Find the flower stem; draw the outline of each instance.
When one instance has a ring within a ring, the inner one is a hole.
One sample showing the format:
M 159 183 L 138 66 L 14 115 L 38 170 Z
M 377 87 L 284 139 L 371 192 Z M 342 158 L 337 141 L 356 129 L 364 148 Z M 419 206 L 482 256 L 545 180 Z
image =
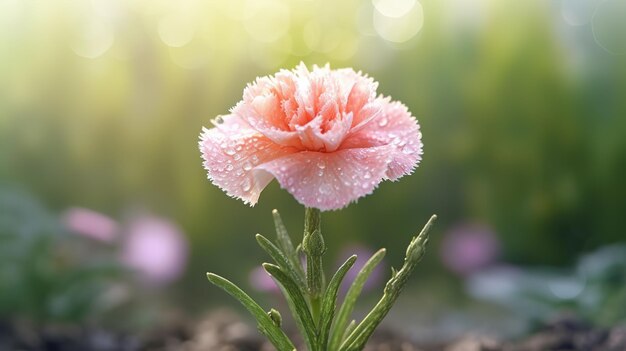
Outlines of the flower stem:
M 305 219 L 304 234 L 302 244 L 302 251 L 306 254 L 307 266 L 307 284 L 312 316 L 316 323 L 318 322 L 321 308 L 321 297 L 324 290 L 325 280 L 322 264 L 322 257 L 326 249 L 323 237 L 321 231 L 321 213 L 318 209 L 306 207 L 305 210 Z

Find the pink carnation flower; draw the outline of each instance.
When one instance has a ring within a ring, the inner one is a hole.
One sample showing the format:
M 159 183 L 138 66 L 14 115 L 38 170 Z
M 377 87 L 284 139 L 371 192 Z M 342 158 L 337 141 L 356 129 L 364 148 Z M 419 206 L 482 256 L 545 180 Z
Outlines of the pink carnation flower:
M 411 173 L 421 159 L 422 149 L 421 135 L 417 121 L 402 103 L 376 95 L 377 83 L 370 78 L 349 68 L 333 70 L 327 65 L 309 71 L 303 63 L 292 71 L 282 70 L 273 76 L 259 78 L 244 89 L 243 100 L 234 107 L 229 115 L 219 117 L 214 120 L 215 128 L 202 130 L 200 147 L 209 179 L 229 195 L 254 205 L 263 189 L 274 178 L 303 205 L 324 210 L 338 209 L 370 193 L 385 179 L 394 180 Z

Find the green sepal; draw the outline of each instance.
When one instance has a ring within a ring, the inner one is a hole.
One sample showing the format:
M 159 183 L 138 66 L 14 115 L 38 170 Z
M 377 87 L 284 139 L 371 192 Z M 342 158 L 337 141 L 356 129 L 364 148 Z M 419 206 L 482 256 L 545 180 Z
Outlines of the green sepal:
M 425 246 L 428 241 L 428 233 L 437 216 L 433 214 L 418 236 L 414 237 L 408 246 L 403 266 L 397 272 L 386 284 L 383 295 L 376 305 L 364 319 L 358 325 L 341 344 L 340 351 L 359 351 L 363 349 L 367 341 L 375 329 L 385 317 L 407 282 L 408 278 L 425 253 Z
M 291 278 L 302 291 L 306 286 L 305 280 L 303 278 L 286 255 L 275 245 L 271 241 L 260 234 L 256 234 L 256 239 L 260 247 L 269 254 L 276 263 L 281 268 L 288 273 Z
M 288 302 L 294 318 L 309 350 L 314 351 L 318 350 L 317 336 L 315 332 L 316 328 L 308 306 L 300 288 L 288 274 L 282 270 L 279 266 L 267 263 L 263 263 L 263 268 L 283 287 L 283 291 Z
M 266 336 L 278 351 L 293 351 L 295 348 L 293 344 L 286 335 L 272 320 L 265 311 L 253 299 L 237 286 L 228 280 L 218 275 L 211 273 L 207 273 L 207 277 L 210 282 L 226 291 L 229 294 L 239 301 L 255 318 L 258 324 L 258 328 L 262 334 Z
M 349 289 L 339 310 L 334 324 L 330 343 L 328 349 L 331 350 L 336 350 L 340 345 L 344 336 L 346 336 L 346 326 L 348 323 L 350 315 L 352 312 L 364 285 L 376 266 L 380 263 L 386 254 L 386 250 L 383 248 L 376 252 L 365 264 L 359 272 Z
M 349 269 L 353 266 L 358 256 L 354 255 L 349 258 L 346 261 L 337 271 L 331 279 L 323 297 L 321 309 L 320 321 L 318 327 L 319 344 L 324 350 L 328 350 L 327 344 L 331 326 L 336 308 L 336 301 L 338 292 L 340 285 Z

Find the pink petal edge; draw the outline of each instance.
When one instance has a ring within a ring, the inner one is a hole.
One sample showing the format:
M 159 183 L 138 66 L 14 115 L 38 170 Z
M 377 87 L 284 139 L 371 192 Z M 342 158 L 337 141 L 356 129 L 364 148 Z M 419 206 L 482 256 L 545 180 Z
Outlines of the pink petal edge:
M 275 177 L 283 188 L 293 195 L 297 201 L 308 207 L 313 207 L 322 210 L 334 210 L 342 208 L 361 197 L 370 194 L 386 176 L 391 154 L 393 149 L 387 146 L 370 148 L 338 150 L 332 153 L 326 153 L 306 151 L 288 155 L 260 165 L 254 172 L 264 171 Z

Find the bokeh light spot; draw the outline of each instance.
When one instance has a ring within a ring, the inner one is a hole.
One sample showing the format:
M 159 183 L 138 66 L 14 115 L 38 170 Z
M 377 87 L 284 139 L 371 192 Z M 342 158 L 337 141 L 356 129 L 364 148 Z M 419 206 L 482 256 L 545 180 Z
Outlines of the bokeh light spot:
M 258 41 L 267 43 L 276 41 L 286 34 L 289 28 L 290 20 L 290 11 L 288 7 L 280 1 L 272 0 L 248 0 L 244 7 L 244 26 L 249 35 L 253 38 Z
M 620 0 L 607 0 L 600 3 L 593 14 L 592 21 L 592 28 L 595 41 L 603 48 L 607 51 L 613 54 L 620 55 L 626 54 L 626 1 Z
M 376 9 L 373 15 L 373 22 L 376 32 L 384 39 L 391 42 L 400 43 L 406 42 L 415 36 L 422 29 L 424 19 L 422 5 L 418 2 L 416 2 L 409 12 L 400 17 L 391 17 L 387 16 Z
M 410 12 L 417 2 L 416 0 L 372 0 L 372 3 L 378 12 L 385 16 L 395 18 L 403 17 Z
M 592 12 L 593 10 L 589 0 L 562 0 L 561 5 L 561 13 L 564 20 L 569 24 L 573 26 L 578 26 L 587 24 L 590 21 Z
M 71 49 L 78 55 L 82 57 L 94 59 L 104 54 L 110 49 L 114 42 L 114 37 L 112 29 L 104 22 L 93 18 L 88 21 L 85 21 L 85 26 L 74 32 L 76 34 L 71 43 Z
M 176 15 L 170 15 L 159 21 L 158 30 L 159 36 L 166 45 L 173 47 L 181 47 L 189 43 L 194 38 L 195 30 L 189 20 L 182 16 Z

